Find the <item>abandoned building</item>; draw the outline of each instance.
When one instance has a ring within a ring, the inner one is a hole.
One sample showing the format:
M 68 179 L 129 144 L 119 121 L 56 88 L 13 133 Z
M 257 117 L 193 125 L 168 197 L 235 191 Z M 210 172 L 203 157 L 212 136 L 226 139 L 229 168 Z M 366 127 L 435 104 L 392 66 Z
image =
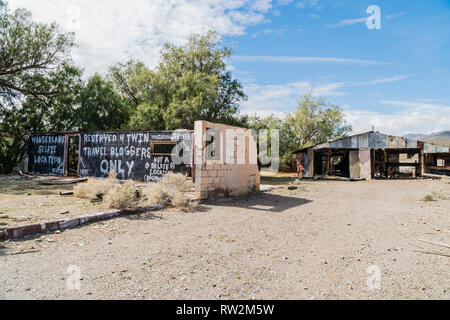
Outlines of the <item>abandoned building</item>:
M 126 180 L 130 179 L 148 182 L 158 182 L 168 172 L 182 173 L 192 177 L 196 185 L 196 192 L 203 198 L 224 195 L 242 195 L 259 189 L 260 177 L 257 162 L 257 144 L 250 130 L 202 121 L 196 121 L 194 131 L 182 130 L 162 132 L 140 131 L 100 132 L 73 132 L 34 134 L 29 137 L 27 157 L 25 163 L 26 172 L 38 175 L 47 175 L 91 177 L 106 177 L 110 171 L 114 170 L 120 179 Z
M 392 136 L 372 131 L 302 149 L 295 152 L 298 164 L 304 166 L 304 176 L 309 178 L 325 176 L 337 176 L 356 180 L 363 179 L 405 177 L 418 177 L 437 174 L 442 175 L 450 175 L 450 147 L 426 142 L 422 142 L 401 137 Z

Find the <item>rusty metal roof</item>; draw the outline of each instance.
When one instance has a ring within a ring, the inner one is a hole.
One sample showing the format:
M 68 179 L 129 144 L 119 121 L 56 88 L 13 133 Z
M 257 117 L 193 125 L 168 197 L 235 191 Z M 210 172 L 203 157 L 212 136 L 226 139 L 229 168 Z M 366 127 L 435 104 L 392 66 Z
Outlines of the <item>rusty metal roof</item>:
M 294 152 L 294 154 L 306 151 L 311 148 L 314 150 L 325 149 L 358 149 L 362 148 L 381 149 L 403 149 L 418 148 L 418 140 L 410 139 L 403 137 L 389 135 L 374 131 L 370 131 L 354 135 L 320 144 Z

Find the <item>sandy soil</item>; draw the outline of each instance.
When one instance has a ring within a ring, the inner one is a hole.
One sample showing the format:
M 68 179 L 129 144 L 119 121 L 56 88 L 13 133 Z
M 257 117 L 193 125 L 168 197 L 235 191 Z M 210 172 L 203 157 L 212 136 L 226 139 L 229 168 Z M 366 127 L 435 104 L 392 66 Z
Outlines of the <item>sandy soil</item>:
M 71 191 L 74 185 L 42 185 L 41 181 L 59 180 L 57 181 L 73 180 L 73 178 L 64 178 L 48 176 L 39 177 L 23 176 L 3 176 L 0 176 L 0 228 L 5 227 L 17 226 L 46 221 L 51 221 L 69 218 L 102 211 L 109 209 L 102 203 L 93 203 L 89 200 L 76 198 L 72 196 L 61 196 L 60 191 Z
M 422 253 L 414 250 L 435 251 L 450 255 L 450 249 L 420 242 L 419 238 L 450 244 L 449 182 L 425 180 L 359 182 L 306 181 L 299 190 L 290 191 L 285 187 L 227 202 L 211 203 L 198 212 L 184 213 L 173 210 L 127 217 L 94 224 L 56 234 L 50 234 L 22 241 L 9 242 L 0 247 L 0 298 L 41 299 L 325 299 L 450 299 L 449 257 Z M 371 274 L 367 273 L 368 266 L 377 265 L 381 274 L 380 289 L 370 290 L 366 283 Z M 70 290 L 67 285 L 76 273 L 71 265 L 78 267 L 81 273 L 80 290 Z M 441 190 L 442 200 L 425 202 L 421 200 L 425 195 L 437 190 Z M 40 250 L 32 253 L 16 254 L 22 250 Z

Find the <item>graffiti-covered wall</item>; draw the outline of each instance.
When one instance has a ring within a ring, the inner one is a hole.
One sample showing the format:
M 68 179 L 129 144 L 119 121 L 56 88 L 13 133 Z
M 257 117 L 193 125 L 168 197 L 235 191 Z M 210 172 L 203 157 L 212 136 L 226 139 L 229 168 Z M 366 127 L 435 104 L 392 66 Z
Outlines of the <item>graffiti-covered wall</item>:
M 65 135 L 40 135 L 38 136 L 33 136 L 29 138 L 28 149 L 27 156 L 28 154 L 28 172 L 35 174 L 45 174 L 64 175 L 64 164 L 65 142 Z
M 80 170 L 79 175 L 83 177 L 105 177 L 112 169 L 117 173 L 120 179 L 131 179 L 145 181 L 160 181 L 162 176 L 170 172 L 180 172 L 185 173 L 187 168 L 191 163 L 192 133 L 188 131 L 158 132 L 113 132 L 109 133 L 99 132 L 81 133 L 80 154 Z

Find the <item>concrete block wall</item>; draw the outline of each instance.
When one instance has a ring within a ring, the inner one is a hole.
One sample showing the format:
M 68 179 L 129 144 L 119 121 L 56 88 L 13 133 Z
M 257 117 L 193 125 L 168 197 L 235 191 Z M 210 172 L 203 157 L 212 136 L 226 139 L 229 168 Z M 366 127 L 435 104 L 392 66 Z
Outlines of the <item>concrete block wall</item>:
M 203 121 L 196 121 L 194 131 L 194 172 L 196 191 L 201 198 L 215 198 L 225 196 L 231 196 L 244 195 L 254 191 L 259 191 L 260 183 L 260 175 L 257 163 L 257 145 L 251 131 L 247 129 Z M 210 137 L 215 136 L 214 142 L 210 145 Z M 211 150 L 215 151 L 211 154 Z

